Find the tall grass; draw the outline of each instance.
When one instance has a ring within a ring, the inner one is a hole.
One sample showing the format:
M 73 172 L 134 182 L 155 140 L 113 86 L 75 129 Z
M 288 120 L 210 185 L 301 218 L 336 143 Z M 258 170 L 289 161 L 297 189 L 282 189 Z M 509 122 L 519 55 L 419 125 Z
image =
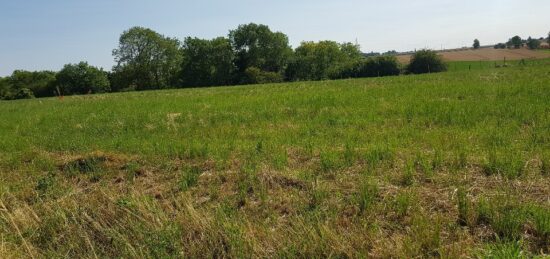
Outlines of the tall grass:
M 126 258 L 225 257 L 412 257 L 532 256 L 548 254 L 548 216 L 550 128 L 550 82 L 548 65 L 527 65 L 423 75 L 313 82 L 139 92 L 0 102 L 0 257 L 122 257 Z M 511 202 L 504 202 L 494 197 L 507 197 Z

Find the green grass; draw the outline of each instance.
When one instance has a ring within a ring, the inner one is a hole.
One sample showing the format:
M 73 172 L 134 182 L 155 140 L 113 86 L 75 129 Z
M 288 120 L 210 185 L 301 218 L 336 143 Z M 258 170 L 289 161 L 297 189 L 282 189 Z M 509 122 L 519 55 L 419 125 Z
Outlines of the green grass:
M 548 234 L 550 142 L 550 67 L 545 60 L 495 69 L 494 65 L 467 70 L 479 63 L 453 63 L 448 73 L 348 80 L 122 93 L 0 102 L 0 257 L 238 257 L 459 257 L 542 256 L 549 253 Z
M 485 70 L 503 67 L 504 65 L 512 67 L 538 66 L 549 65 L 550 63 L 550 59 L 527 59 L 523 60 L 507 60 L 504 64 L 504 60 L 494 61 L 454 61 L 448 62 L 448 71 L 456 72 L 457 71 Z M 546 51 L 545 49 L 540 51 Z

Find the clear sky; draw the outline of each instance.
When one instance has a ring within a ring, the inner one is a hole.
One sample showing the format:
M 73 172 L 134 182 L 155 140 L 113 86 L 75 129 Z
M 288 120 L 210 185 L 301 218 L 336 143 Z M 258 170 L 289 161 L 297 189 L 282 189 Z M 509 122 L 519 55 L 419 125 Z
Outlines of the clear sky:
M 14 69 L 39 70 L 59 70 L 64 64 L 82 61 L 110 70 L 114 63 L 110 52 L 117 46 L 118 38 L 121 32 L 133 26 L 142 26 L 151 28 L 162 34 L 182 39 L 188 36 L 207 38 L 225 35 L 239 24 L 252 22 L 267 24 L 274 30 L 286 33 L 294 47 L 303 41 L 334 40 L 340 42 L 358 42 L 364 52 L 393 50 L 404 51 L 419 48 L 451 48 L 471 45 L 474 38 L 479 38 L 482 44 L 491 44 L 505 41 L 513 35 L 543 37 L 550 31 L 550 0 L 385 0 L 381 1 L 367 0 L 218 0 L 182 1 L 170 0 L 35 0 L 0 0 L 0 76 L 10 75 Z

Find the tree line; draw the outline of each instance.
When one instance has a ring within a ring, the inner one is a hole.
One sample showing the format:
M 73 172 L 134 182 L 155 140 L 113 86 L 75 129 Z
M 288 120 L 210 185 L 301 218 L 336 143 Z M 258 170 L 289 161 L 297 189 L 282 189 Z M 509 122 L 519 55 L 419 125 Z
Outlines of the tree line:
M 541 43 L 542 43 L 546 40 L 550 45 L 550 33 L 549 31 L 548 38 L 540 37 L 539 39 L 530 37 L 530 36 L 526 39 L 522 39 L 521 37 L 517 35 L 511 38 L 505 43 L 499 43 L 494 45 L 495 50 L 496 49 L 513 49 L 511 48 L 517 49 L 521 48 L 525 46 L 528 48 L 533 50 L 538 49 L 541 47 Z
M 251 23 L 243 25 L 229 32 L 228 36 L 211 39 L 203 39 L 188 37 L 182 41 L 158 33 L 148 28 L 134 27 L 123 32 L 119 38 L 118 47 L 112 51 L 116 65 L 108 72 L 84 62 L 65 65 L 59 72 L 45 71 L 14 71 L 11 76 L 0 78 L 0 99 L 14 99 L 96 93 L 173 88 L 218 86 L 229 85 L 269 83 L 292 81 L 318 80 L 399 75 L 401 73 L 423 73 L 445 71 L 446 65 L 433 51 L 425 50 L 417 52 L 407 67 L 402 68 L 394 55 L 369 56 L 362 53 L 358 45 L 350 43 L 338 43 L 333 41 L 303 42 L 295 50 L 290 47 L 288 38 L 283 32 L 275 32 L 265 25 Z

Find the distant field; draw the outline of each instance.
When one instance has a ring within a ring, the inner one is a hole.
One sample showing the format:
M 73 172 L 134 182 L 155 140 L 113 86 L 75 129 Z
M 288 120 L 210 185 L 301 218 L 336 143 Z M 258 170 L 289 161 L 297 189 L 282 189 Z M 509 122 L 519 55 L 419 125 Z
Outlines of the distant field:
M 122 93 L 11 101 L 0 101 L 0 258 L 181 258 L 271 257 L 280 258 L 473 258 L 512 258 L 548 255 L 550 251 L 550 97 L 550 67 L 545 63 L 530 63 L 520 66 L 466 70 L 472 63 L 464 63 L 447 73 L 364 79 Z
M 505 57 L 508 60 L 536 59 L 550 58 L 550 53 L 548 53 L 526 49 L 500 49 L 486 48 L 482 48 L 477 50 L 470 49 L 466 50 L 458 50 L 439 52 L 440 56 L 441 54 L 445 60 L 450 61 L 503 61 Z M 396 57 L 402 63 L 409 63 L 411 55 L 400 55 Z

